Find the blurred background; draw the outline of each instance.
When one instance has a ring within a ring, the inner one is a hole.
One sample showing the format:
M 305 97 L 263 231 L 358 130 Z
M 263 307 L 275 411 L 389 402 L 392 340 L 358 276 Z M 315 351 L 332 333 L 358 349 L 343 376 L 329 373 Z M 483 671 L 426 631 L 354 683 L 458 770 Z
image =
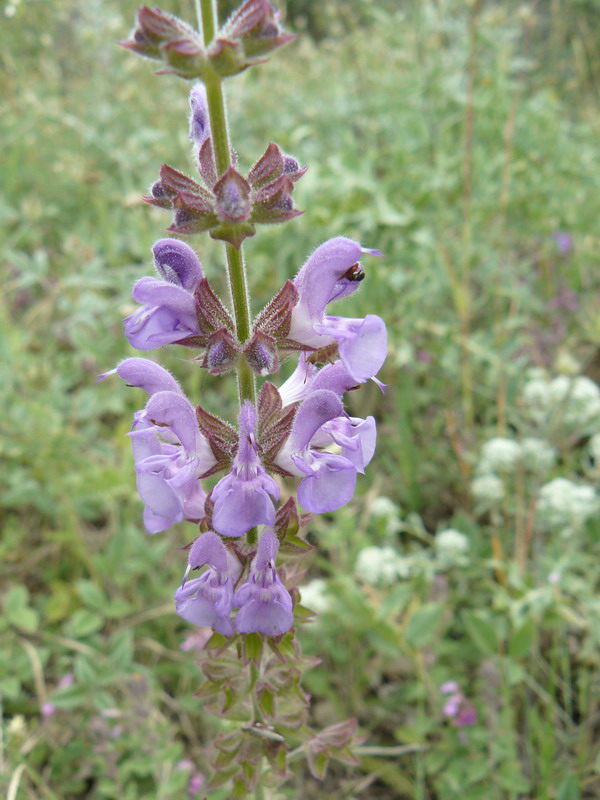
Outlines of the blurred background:
M 323 785 L 301 774 L 285 787 L 283 797 L 396 800 L 582 800 L 600 797 L 600 560 L 598 483 L 600 476 L 600 228 L 600 3 L 596 0 L 378 0 L 287 0 L 287 26 L 301 36 L 267 64 L 227 84 L 232 137 L 243 168 L 248 169 L 272 139 L 310 168 L 294 195 L 305 215 L 289 224 L 262 229 L 245 246 L 256 312 L 317 244 L 334 235 L 347 235 L 384 252 L 340 314 L 384 316 L 391 332 L 385 395 L 368 385 L 350 405 L 379 419 L 380 446 L 351 506 L 316 521 L 308 537 L 319 546 L 303 599 L 320 617 L 301 631 L 304 650 L 324 660 L 305 677 L 316 727 L 355 715 L 372 750 L 355 770 L 332 766 Z M 0 785 L 10 800 L 168 800 L 205 795 L 204 746 L 224 724 L 204 714 L 197 698 L 199 632 L 173 615 L 172 594 L 181 577 L 190 529 L 183 525 L 152 539 L 143 530 L 127 431 L 144 397 L 113 379 L 96 386 L 95 376 L 132 354 L 121 331 L 133 281 L 150 272 L 150 247 L 169 225 L 169 215 L 140 202 L 163 162 L 190 173 L 193 169 L 187 133 L 187 85 L 117 47 L 133 25 L 136 0 L 5 0 L 0 3 L 1 90 L 0 299 L 0 572 L 4 608 L 0 620 L 0 692 L 3 720 Z M 172 348 L 155 355 L 179 377 L 192 400 L 234 418 L 235 385 L 190 368 L 188 352 Z M 212 281 L 225 290 L 221 246 L 202 237 L 192 240 Z M 165 8 L 194 22 L 193 2 L 169 0 Z

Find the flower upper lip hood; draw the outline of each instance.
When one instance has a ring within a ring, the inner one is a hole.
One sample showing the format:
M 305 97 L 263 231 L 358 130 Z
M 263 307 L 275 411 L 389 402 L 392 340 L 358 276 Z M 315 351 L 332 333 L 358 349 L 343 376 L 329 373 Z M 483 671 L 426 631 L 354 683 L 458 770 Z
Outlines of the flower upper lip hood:
M 175 239 L 161 239 L 153 247 L 154 263 L 161 278 L 143 277 L 136 282 L 132 291 L 132 298 L 141 304 L 141 308 L 124 319 L 125 334 L 131 345 L 142 351 L 150 350 L 197 335 L 199 331 L 194 290 L 203 277 L 202 267 L 194 251 L 187 244 Z
M 347 370 L 357 382 L 362 383 L 375 375 L 383 364 L 387 353 L 387 333 L 385 324 L 380 317 L 373 315 L 355 319 L 325 315 L 325 309 L 329 303 L 352 294 L 358 287 L 364 275 L 359 262 L 363 254 L 381 255 L 378 251 L 366 249 L 355 241 L 344 237 L 337 237 L 327 241 L 315 250 L 298 274 L 293 282 L 299 296 L 298 301 L 292 312 L 288 338 L 317 350 L 332 344 L 338 344 L 340 358 Z

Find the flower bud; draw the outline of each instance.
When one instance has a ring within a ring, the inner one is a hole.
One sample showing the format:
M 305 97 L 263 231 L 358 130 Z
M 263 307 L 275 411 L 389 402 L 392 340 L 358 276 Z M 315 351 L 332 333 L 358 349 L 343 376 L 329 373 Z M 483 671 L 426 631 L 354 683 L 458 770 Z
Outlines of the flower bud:
M 280 13 L 274 9 L 267 0 L 247 0 L 231 17 L 208 48 L 208 55 L 212 68 L 222 77 L 234 75 L 257 63 L 261 63 L 272 51 L 293 40 L 295 36 L 284 32 L 279 21 Z
M 246 62 L 245 66 L 249 66 L 252 62 L 265 56 L 282 45 L 292 41 L 296 38 L 293 34 L 284 33 L 279 21 L 281 16 L 279 11 L 275 10 L 267 0 L 247 0 L 231 17 L 223 30 L 224 38 L 235 41 L 241 41 Z
M 278 370 L 279 366 L 278 348 L 274 339 L 260 331 L 256 331 L 249 342 L 244 349 L 244 354 L 248 363 L 253 370 L 263 377 Z
M 206 90 L 203 83 L 198 82 L 192 89 L 189 100 L 191 111 L 190 121 L 189 138 L 199 146 L 203 144 L 210 135 L 210 124 L 207 100 Z
M 172 72 L 184 78 L 201 77 L 206 71 L 207 59 L 201 38 L 195 30 L 178 18 L 158 8 L 141 7 L 137 13 L 136 24 L 129 39 L 120 43 L 124 47 L 144 57 L 165 62 L 171 68 L 163 71 Z
M 239 222 L 248 219 L 250 208 L 250 186 L 240 173 L 230 166 L 213 187 L 214 194 L 216 201 L 216 211 L 219 218 L 222 222 Z
M 229 371 L 234 366 L 238 351 L 239 346 L 233 337 L 226 328 L 222 328 L 211 335 L 205 353 L 201 366 L 206 369 L 212 374 L 223 374 Z
M 261 195 L 255 200 L 250 217 L 251 222 L 256 223 L 268 224 L 284 222 L 304 213 L 294 208 L 292 194 L 294 187 L 293 181 L 284 174 L 277 182 L 262 190 Z

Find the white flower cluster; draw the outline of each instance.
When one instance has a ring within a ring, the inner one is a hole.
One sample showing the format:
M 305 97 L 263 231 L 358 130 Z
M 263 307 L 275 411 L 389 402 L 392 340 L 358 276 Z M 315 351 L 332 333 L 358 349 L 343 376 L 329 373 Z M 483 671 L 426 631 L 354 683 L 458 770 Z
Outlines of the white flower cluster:
M 441 531 L 436 534 L 434 542 L 435 555 L 438 561 L 444 566 L 460 566 L 468 563 L 467 555 L 469 548 L 469 541 L 467 536 L 461 532 L 450 528 Z
M 542 439 L 534 437 L 526 437 L 521 443 L 521 462 L 524 468 L 529 470 L 537 474 L 547 472 L 554 466 L 557 455 L 556 450 L 549 443 Z
M 600 433 L 593 435 L 588 444 L 589 453 L 594 460 L 596 468 L 600 470 Z
M 478 469 L 481 474 L 509 472 L 514 470 L 521 457 L 521 447 L 518 442 L 508 438 L 500 437 L 494 437 L 485 443 L 482 448 Z
M 591 516 L 599 511 L 599 499 L 594 487 L 587 485 L 579 485 L 564 478 L 557 478 L 542 486 L 539 492 L 537 509 L 538 519 L 544 529 L 551 531 L 562 531 L 565 535 L 569 535 L 579 530 Z
M 328 593 L 327 588 L 327 582 L 323 579 L 317 578 L 312 580 L 304 586 L 300 587 L 301 601 L 302 605 L 318 614 L 325 612 L 330 608 L 331 602 L 331 598 Z
M 503 479 L 515 471 L 519 466 L 527 472 L 542 476 L 549 471 L 556 461 L 556 449 L 544 440 L 534 437 L 527 437 L 520 442 L 506 437 L 494 437 L 483 445 L 476 469 L 476 476 L 471 485 L 472 494 L 478 504 L 488 509 L 498 504 L 504 499 L 506 492 Z
M 569 429 L 584 430 L 592 423 L 600 420 L 600 387 L 592 380 L 584 376 L 571 377 L 562 375 L 550 380 L 535 372 L 524 388 L 522 397 L 526 410 L 533 421 L 542 426 L 549 423 L 558 424 Z
M 355 565 L 355 574 L 366 583 L 375 586 L 389 586 L 400 578 L 406 578 L 410 573 L 410 562 L 401 556 L 392 547 L 384 547 L 370 546 L 361 550 L 358 554 Z
M 513 472 L 519 464 L 529 471 L 536 473 L 545 473 L 554 465 L 556 458 L 556 449 L 543 439 L 532 437 L 527 437 L 520 443 L 512 439 L 501 437 L 494 437 L 483 445 L 477 470 L 479 474 L 500 474 Z
M 398 505 L 389 498 L 384 496 L 378 496 L 373 501 L 371 505 L 371 516 L 384 522 L 384 529 L 387 534 L 394 534 L 400 529 L 400 509 Z
M 504 499 L 505 493 L 505 489 L 502 480 L 495 475 L 491 474 L 486 474 L 476 477 L 471 483 L 471 491 L 474 498 L 479 504 L 486 507 L 490 507 L 498 504 Z

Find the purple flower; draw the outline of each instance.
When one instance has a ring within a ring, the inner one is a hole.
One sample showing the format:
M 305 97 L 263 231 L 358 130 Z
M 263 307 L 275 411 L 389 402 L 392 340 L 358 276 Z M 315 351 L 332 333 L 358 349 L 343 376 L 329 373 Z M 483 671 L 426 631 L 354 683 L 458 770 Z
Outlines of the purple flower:
M 475 708 L 470 704 L 464 701 L 455 719 L 454 724 L 458 727 L 466 727 L 475 724 L 477 717 Z
M 161 391 L 172 391 L 183 395 L 183 393 L 178 383 L 168 370 L 148 359 L 137 357 L 133 357 L 124 360 L 114 369 L 98 375 L 98 380 L 100 381 L 115 373 L 124 380 L 129 386 L 141 388 L 151 395 Z
M 440 686 L 440 693 L 444 695 L 448 696 L 444 703 L 442 711 L 443 716 L 452 720 L 452 724 L 456 727 L 465 727 L 475 724 L 476 720 L 476 712 L 474 707 L 471 703 L 467 701 L 462 690 L 456 681 L 448 681 Z
M 136 413 L 133 428 L 129 435 L 132 440 L 138 491 L 146 506 L 144 513 L 144 523 L 149 533 L 157 533 L 184 519 L 199 520 L 204 514 L 205 493 L 198 479 L 216 463 L 207 439 L 200 433 L 193 408 L 185 396 L 172 391 L 160 391 L 152 396 L 144 410 Z
M 571 254 L 573 247 L 573 237 L 568 233 L 561 230 L 557 230 L 551 235 L 555 243 L 560 254 L 564 256 Z
M 73 673 L 68 672 L 63 675 L 57 684 L 58 688 L 66 688 L 70 686 L 74 683 L 74 677 Z
M 247 400 L 242 406 L 239 417 L 239 445 L 230 473 L 220 480 L 213 490 L 212 497 L 214 503 L 213 518 L 213 526 L 217 532 L 225 536 L 239 537 L 257 524 L 273 525 L 275 520 L 275 511 L 274 502 L 279 499 L 279 487 L 272 477 L 267 474 L 258 453 L 255 436 L 257 421 L 256 412 L 252 404 Z
M 195 412 L 174 377 L 165 369 L 148 359 L 130 358 L 120 363 L 117 368 L 99 376 L 100 380 L 115 372 L 130 385 L 144 389 L 151 397 L 145 408 L 135 414 L 131 436 L 137 477 L 137 488 L 146 506 L 144 513 L 145 528 L 152 534 L 166 530 L 174 523 L 184 519 L 197 520 L 203 516 L 206 496 L 198 478 L 215 465 L 216 461 L 208 442 L 199 430 Z
M 40 707 L 40 712 L 42 717 L 48 718 L 54 715 L 56 711 L 56 706 L 51 702 L 47 701 L 42 703 Z
M 276 463 L 288 472 L 303 478 L 298 487 L 298 499 L 304 508 L 316 514 L 335 510 L 346 504 L 354 494 L 357 472 L 362 472 L 373 456 L 376 439 L 376 428 L 374 419 L 370 417 L 365 420 L 344 415 L 341 401 L 337 393 L 328 389 L 317 388 L 301 404 L 296 415 L 290 437 L 276 458 Z M 343 379 L 337 370 L 331 369 L 329 375 L 333 380 L 329 385 L 342 390 Z M 339 446 L 341 452 L 335 453 L 313 449 L 327 447 L 333 443 Z M 314 380 L 313 387 L 317 384 L 326 367 Z
M 132 298 L 141 304 L 141 308 L 124 319 L 125 334 L 131 345 L 140 350 L 151 350 L 164 345 L 181 341 L 199 333 L 194 290 L 203 276 L 201 265 L 194 251 L 187 244 L 175 239 L 161 239 L 154 245 L 153 251 L 156 268 L 162 279 L 144 277 L 137 281 L 132 292 Z
M 459 691 L 459 684 L 455 681 L 448 681 L 440 686 L 440 694 L 451 694 L 455 693 Z
M 278 544 L 276 536 L 271 528 L 267 528 L 262 535 L 246 581 L 234 595 L 233 606 L 239 609 L 235 619 L 235 626 L 239 633 L 249 633 L 256 632 L 271 636 L 283 634 L 293 626 L 292 600 L 289 593 L 278 576 L 275 566 Z
M 235 632 L 229 616 L 233 607 L 234 587 L 241 573 L 241 565 L 234 555 L 227 550 L 219 536 L 210 530 L 198 537 L 190 550 L 187 569 L 182 586 L 175 591 L 176 612 L 183 618 L 196 625 L 213 627 L 219 633 L 228 636 Z M 198 578 L 185 582 L 190 569 L 196 569 L 207 564 L 209 568 Z
M 329 303 L 352 294 L 357 288 L 364 275 L 359 259 L 363 253 L 379 255 L 378 251 L 363 248 L 355 241 L 342 237 L 337 237 L 322 244 L 311 256 L 295 278 L 294 284 L 299 294 L 299 299 L 292 312 L 288 338 L 316 350 L 337 343 L 341 360 L 348 372 L 359 384 L 374 376 L 383 364 L 387 353 L 387 333 L 384 321 L 375 315 L 355 319 L 325 315 L 325 309 Z
M 317 367 L 306 360 L 306 355 L 301 351 L 296 369 L 290 376 L 278 389 L 281 399 L 283 407 L 300 402 L 306 398 L 310 392 L 314 379 L 318 372 Z

